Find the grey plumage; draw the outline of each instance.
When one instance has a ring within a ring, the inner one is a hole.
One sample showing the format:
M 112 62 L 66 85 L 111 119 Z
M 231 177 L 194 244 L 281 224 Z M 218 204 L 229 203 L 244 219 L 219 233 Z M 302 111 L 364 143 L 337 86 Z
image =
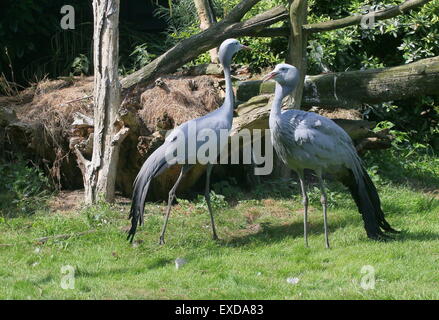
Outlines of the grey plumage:
M 131 209 L 129 217 L 131 220 L 131 228 L 128 233 L 128 239 L 132 242 L 138 226 L 144 222 L 144 211 L 145 199 L 152 179 L 160 174 L 177 162 L 183 165 L 179 176 L 175 184 L 169 193 L 168 204 L 166 212 L 165 219 L 160 238 L 160 244 L 164 244 L 164 236 L 170 213 L 172 203 L 175 197 L 175 192 L 181 180 L 192 167 L 190 159 L 194 159 L 197 163 L 196 154 L 200 147 L 205 141 L 195 141 L 195 148 L 188 147 L 191 141 L 194 137 L 190 135 L 191 128 L 196 130 L 195 134 L 205 129 L 213 130 L 219 140 L 221 130 L 226 130 L 230 131 L 232 124 L 234 102 L 234 98 L 231 80 L 230 67 L 233 55 L 241 49 L 247 49 L 247 47 L 242 45 L 235 39 L 226 39 L 220 47 L 219 54 L 220 61 L 223 66 L 226 85 L 226 94 L 224 102 L 222 106 L 216 110 L 206 115 L 186 122 L 174 129 L 167 137 L 163 145 L 153 152 L 153 153 L 144 163 L 135 180 L 133 192 Z M 210 176 L 212 168 L 212 163 L 207 163 L 205 197 L 207 202 L 212 225 L 213 239 L 217 238 L 212 210 L 210 203 Z M 217 156 L 223 147 L 218 139 L 216 142 L 217 150 Z M 174 155 L 174 151 L 183 149 L 186 151 L 182 154 L 178 154 Z
M 376 189 L 364 168 L 349 135 L 333 121 L 316 113 L 294 110 L 281 111 L 282 99 L 294 90 L 298 81 L 298 70 L 293 66 L 286 64 L 279 64 L 264 80 L 274 79 L 276 83 L 275 95 L 269 121 L 272 143 L 279 157 L 285 164 L 298 173 L 302 192 L 304 208 L 304 237 L 307 246 L 307 216 L 308 200 L 304 178 L 304 169 L 312 169 L 318 177 L 322 196 L 321 201 L 323 208 L 326 248 L 329 247 L 327 220 L 327 199 L 323 179 L 323 173 L 329 173 L 348 187 L 362 215 L 367 235 L 371 238 L 377 239 L 386 237 L 381 230 L 395 232 L 386 221 L 380 205 L 380 200 Z

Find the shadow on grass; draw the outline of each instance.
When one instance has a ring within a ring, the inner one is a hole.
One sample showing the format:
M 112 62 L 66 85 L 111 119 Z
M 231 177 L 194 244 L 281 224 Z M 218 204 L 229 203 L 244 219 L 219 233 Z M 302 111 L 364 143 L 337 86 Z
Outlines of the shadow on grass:
M 439 208 L 439 200 L 433 197 L 426 197 L 422 198 L 416 198 L 410 206 L 400 204 L 393 201 L 392 202 L 388 201 L 384 202 L 382 206 L 383 210 L 386 215 L 386 217 L 391 216 L 389 217 L 403 216 L 407 215 L 424 213 L 427 214 Z
M 265 243 L 267 244 L 280 242 L 288 238 L 303 238 L 304 230 L 302 222 L 295 222 L 291 223 L 287 223 L 279 225 L 274 225 L 271 223 L 260 223 L 260 230 L 254 233 L 249 233 L 242 235 L 235 236 L 223 241 L 224 245 L 233 247 L 244 246 L 255 243 Z M 350 225 L 356 225 L 354 226 L 362 225 L 362 221 L 354 216 L 347 216 L 342 220 L 338 220 L 334 223 L 329 222 L 329 237 L 336 229 L 343 229 Z M 317 223 L 308 223 L 308 234 L 313 235 L 319 235 L 324 233 L 324 226 L 322 221 Z
M 294 222 L 280 225 L 273 225 L 270 223 L 261 223 L 261 228 L 258 232 L 235 236 L 223 241 L 223 245 L 231 247 L 238 247 L 262 243 L 267 244 L 280 242 L 289 238 L 303 238 L 304 231 L 302 222 Z M 396 230 L 401 230 L 399 234 L 385 233 L 392 238 L 387 242 L 422 241 L 428 241 L 439 240 L 439 234 L 428 231 L 414 232 L 412 231 L 402 230 L 396 226 Z M 338 229 L 344 229 L 349 226 L 362 226 L 361 231 L 357 232 L 359 237 L 365 235 L 365 231 L 363 227 L 363 222 L 361 218 L 357 218 L 354 216 L 347 216 L 344 220 L 339 220 L 335 223 L 329 222 L 329 238 L 331 238 L 331 234 Z M 324 228 L 323 223 L 314 223 L 308 225 L 308 233 L 311 235 L 320 235 L 324 233 Z
M 436 165 L 432 162 L 429 162 L 427 166 L 421 157 L 419 161 L 416 159 L 407 159 L 404 157 L 397 157 L 389 152 L 384 152 L 380 155 L 376 154 L 370 157 L 371 159 L 371 164 L 377 164 L 379 175 L 385 179 L 395 184 L 403 184 L 409 187 L 410 189 L 418 191 L 437 191 L 439 184 L 439 176 L 432 174 L 433 172 L 424 168 Z M 417 163 L 416 167 L 410 167 L 410 163 Z
M 411 232 L 404 230 L 402 230 L 395 238 L 397 239 L 396 240 L 404 242 L 405 241 L 430 241 L 439 240 L 439 234 L 434 233 L 429 231 Z
M 90 278 L 96 278 L 101 277 L 104 275 L 127 274 L 137 274 L 144 273 L 145 271 L 162 268 L 169 265 L 174 262 L 172 259 L 160 258 L 156 258 L 151 261 L 147 261 L 142 267 L 128 267 L 114 268 L 102 270 L 94 271 L 90 271 L 79 267 L 75 274 L 77 277 Z

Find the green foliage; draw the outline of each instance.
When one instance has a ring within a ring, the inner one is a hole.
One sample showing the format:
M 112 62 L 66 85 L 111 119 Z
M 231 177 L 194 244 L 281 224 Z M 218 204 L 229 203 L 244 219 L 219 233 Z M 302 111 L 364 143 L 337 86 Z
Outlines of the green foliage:
M 167 38 L 166 42 L 167 46 L 171 46 L 182 40 L 187 38 L 200 32 L 198 17 L 193 0 L 180 0 L 173 3 L 171 8 L 160 7 L 157 11 L 157 15 L 166 19 L 169 26 L 167 32 Z M 246 37 L 240 40 L 250 46 L 252 50 L 248 52 L 240 52 L 233 61 L 237 64 L 244 64 L 249 65 L 250 69 L 257 72 L 264 68 L 271 66 L 282 61 L 286 51 L 287 39 L 256 38 Z M 213 9 L 218 20 L 222 20 L 239 1 L 235 0 L 217 0 L 213 2 Z M 257 14 L 268 10 L 280 4 L 286 4 L 288 1 L 276 0 L 261 1 L 246 14 L 244 19 L 247 19 Z M 203 53 L 188 65 L 192 65 L 211 62 L 209 53 Z M 283 23 L 279 23 L 273 26 L 280 26 Z
M 79 214 L 86 217 L 88 223 L 91 228 L 95 228 L 104 226 L 108 224 L 118 216 L 118 214 L 116 211 L 117 207 L 107 202 L 103 199 L 99 199 L 97 203 L 93 205 L 84 207 Z
M 354 26 L 322 33 L 312 34 L 309 49 L 310 56 L 309 63 L 309 71 L 314 74 L 325 70 L 322 65 L 327 67 L 332 71 L 343 71 L 348 68 L 357 69 L 374 67 L 391 66 L 414 61 L 423 58 L 439 55 L 438 37 L 439 27 L 439 1 L 435 0 L 416 10 L 412 10 L 409 14 L 401 15 L 395 18 L 375 22 L 370 29 Z M 365 13 L 365 7 L 370 6 L 374 10 L 401 3 L 398 1 L 380 1 L 380 4 L 372 4 L 368 1 L 356 0 L 339 0 L 330 2 L 312 1 L 310 5 L 309 23 L 321 22 L 354 14 Z
M 180 205 L 181 206 L 185 209 L 189 209 L 189 208 L 193 207 L 199 211 L 199 212 L 203 212 L 208 209 L 207 204 L 204 195 L 200 195 L 197 195 L 196 199 L 191 201 L 184 199 L 182 199 L 178 198 L 177 200 Z M 215 209 L 219 209 L 228 207 L 228 204 L 224 195 L 218 194 L 214 192 L 216 191 L 211 190 L 210 195 L 210 199 L 212 208 Z
M 401 135 L 396 139 L 400 142 L 395 142 L 392 148 L 378 153 L 368 152 L 366 160 L 375 177 L 377 176 L 380 183 L 406 184 L 414 188 L 430 188 L 439 185 L 439 160 L 438 153 L 428 146 L 420 143 L 410 143 L 405 134 L 405 133 L 394 130 L 392 134 Z
M 148 49 L 148 43 L 142 43 L 135 46 L 134 50 L 130 53 L 128 58 L 124 60 L 120 70 L 119 70 L 121 74 L 126 75 L 132 73 L 148 64 L 154 59 L 156 55 L 149 52 Z
M 80 54 L 79 56 L 74 59 L 71 67 L 72 69 L 72 75 L 84 75 L 89 73 L 90 67 L 90 62 L 87 56 L 83 54 Z
M 18 160 L 14 162 L 0 162 L 0 215 L 10 217 L 20 214 L 30 215 L 43 208 L 48 198 L 50 185 L 48 179 L 41 170 L 33 166 L 29 166 L 24 160 Z
M 354 26 L 327 32 L 312 34 L 309 40 L 308 53 L 308 74 L 317 74 L 322 72 L 335 71 L 339 72 L 349 70 L 389 67 L 415 61 L 420 59 L 439 55 L 439 0 L 434 0 L 417 9 L 391 19 L 376 21 L 371 29 Z M 398 146 L 404 140 L 404 144 L 431 146 L 438 149 L 439 145 L 439 100 L 435 97 L 424 97 L 402 101 L 396 101 L 374 105 L 365 105 L 363 109 L 363 117 L 376 121 L 389 121 L 394 124 L 393 133 L 396 138 L 394 145 Z M 365 13 L 366 6 L 370 6 L 374 10 L 401 3 L 401 1 L 387 1 L 373 2 L 358 0 L 316 1 L 310 1 L 309 23 L 315 23 L 361 13 Z
M 238 183 L 234 177 L 230 177 L 227 179 L 225 179 L 213 184 L 212 189 L 216 190 L 219 194 L 224 195 L 226 199 L 234 199 L 240 196 L 241 194 L 241 190 L 238 185 Z

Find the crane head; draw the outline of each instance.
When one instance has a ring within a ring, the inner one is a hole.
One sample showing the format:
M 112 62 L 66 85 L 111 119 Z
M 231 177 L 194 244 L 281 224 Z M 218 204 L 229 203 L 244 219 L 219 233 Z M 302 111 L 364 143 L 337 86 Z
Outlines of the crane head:
M 238 40 L 234 39 L 225 39 L 227 40 L 223 41 L 219 49 L 218 53 L 221 64 L 229 66 L 231 63 L 234 54 L 241 50 L 250 50 L 250 48 L 246 46 L 241 44 Z
M 291 65 L 287 64 L 278 64 L 274 69 L 274 70 L 265 76 L 262 80 L 265 81 L 272 79 L 279 83 L 282 86 L 291 87 L 295 87 L 298 81 L 299 77 L 299 73 L 297 68 Z

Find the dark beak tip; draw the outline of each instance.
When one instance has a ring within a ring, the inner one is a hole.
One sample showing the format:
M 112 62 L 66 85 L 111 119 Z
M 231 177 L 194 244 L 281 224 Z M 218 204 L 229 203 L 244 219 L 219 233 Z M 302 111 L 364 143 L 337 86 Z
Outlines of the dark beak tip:
M 277 74 L 278 73 L 272 72 L 268 74 L 262 78 L 262 81 L 265 82 L 274 78 Z

